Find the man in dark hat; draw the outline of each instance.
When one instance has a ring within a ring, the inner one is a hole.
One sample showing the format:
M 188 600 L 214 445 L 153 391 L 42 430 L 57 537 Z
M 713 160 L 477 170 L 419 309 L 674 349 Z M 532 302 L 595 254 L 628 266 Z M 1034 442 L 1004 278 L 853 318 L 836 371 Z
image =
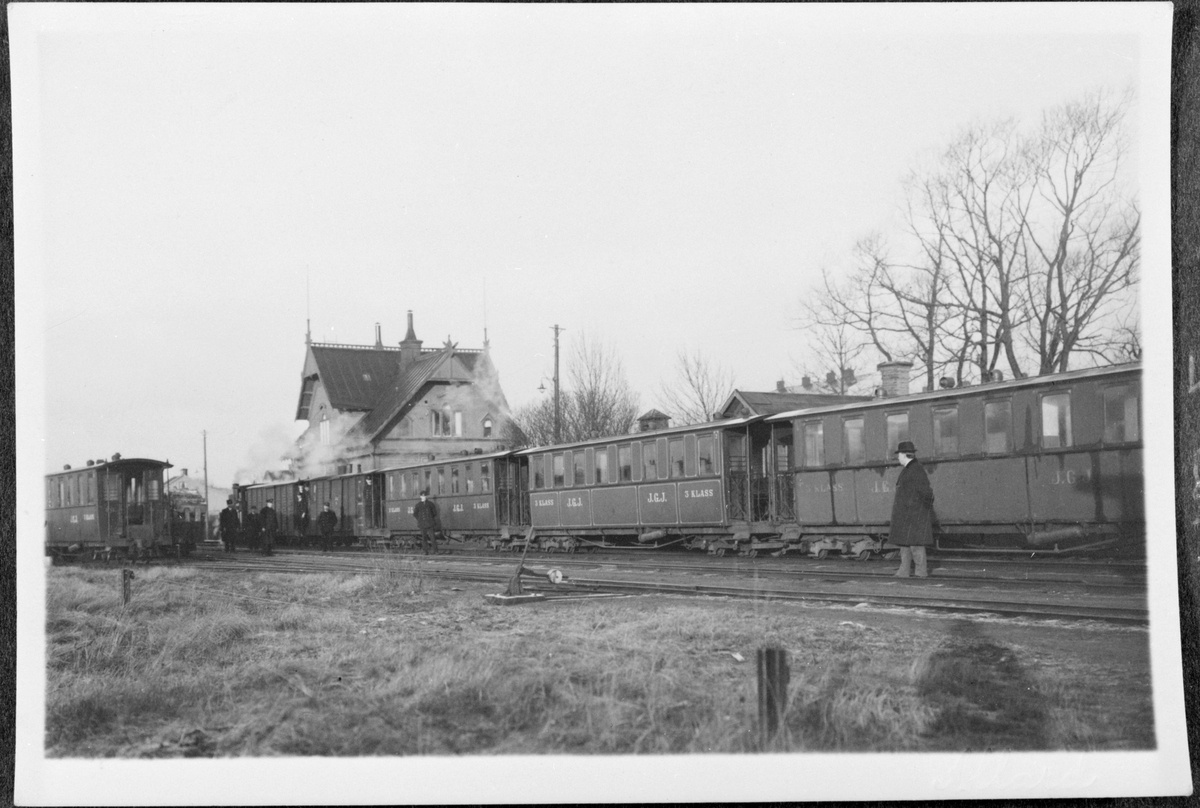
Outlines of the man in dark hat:
M 332 510 L 330 504 L 326 502 L 322 511 L 318 517 L 317 524 L 321 539 L 322 552 L 328 551 L 331 544 L 333 533 L 339 521 L 337 515 Z
M 916 457 L 916 449 L 912 441 L 902 441 L 897 448 L 897 460 L 903 467 L 896 484 L 888 540 L 892 544 L 901 547 L 901 563 L 895 577 L 908 578 L 914 561 L 916 565 L 915 575 L 919 578 L 928 578 L 926 547 L 933 544 L 932 524 L 934 495 L 926 472 Z
M 219 513 L 219 527 L 225 552 L 235 552 L 235 539 L 240 527 L 238 513 L 235 507 L 233 498 L 228 498 L 226 508 Z
M 421 490 L 420 495 L 420 502 L 415 505 L 413 513 L 420 531 L 423 554 L 429 554 L 431 546 L 433 554 L 438 554 L 436 535 L 441 528 L 437 506 L 428 497 L 428 490 Z
M 278 518 L 273 505 L 273 499 L 268 499 L 259 514 L 259 527 L 262 533 L 264 555 L 272 555 L 275 536 L 278 529 Z

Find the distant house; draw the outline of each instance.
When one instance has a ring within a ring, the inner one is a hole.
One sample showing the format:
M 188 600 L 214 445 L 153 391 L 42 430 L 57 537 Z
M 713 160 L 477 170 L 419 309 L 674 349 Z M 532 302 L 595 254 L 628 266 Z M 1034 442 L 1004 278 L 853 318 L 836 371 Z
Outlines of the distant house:
M 794 392 L 784 387 L 782 381 L 777 384 L 777 390 L 770 392 L 758 392 L 734 390 L 718 410 L 717 417 L 722 418 L 748 417 L 762 415 L 772 415 L 808 407 L 824 406 L 834 404 L 870 400 L 872 396 L 855 396 L 826 393 Z
M 409 462 L 499 450 L 508 407 L 485 341 L 484 349 L 460 349 L 448 339 L 440 348 L 426 349 L 415 334 L 412 314 L 409 310 L 407 335 L 398 347 L 385 346 L 377 323 L 375 345 L 346 345 L 307 342 L 296 420 L 307 420 L 308 427 L 298 440 L 292 460 L 292 471 L 300 478 L 375 469 Z
M 177 518 L 183 521 L 203 521 L 205 502 L 205 485 L 203 475 L 189 475 L 187 468 L 183 468 L 179 475 L 167 478 L 166 488 Z M 232 490 L 209 485 L 207 492 L 208 514 L 218 513 L 225 507 L 226 501 L 232 494 Z

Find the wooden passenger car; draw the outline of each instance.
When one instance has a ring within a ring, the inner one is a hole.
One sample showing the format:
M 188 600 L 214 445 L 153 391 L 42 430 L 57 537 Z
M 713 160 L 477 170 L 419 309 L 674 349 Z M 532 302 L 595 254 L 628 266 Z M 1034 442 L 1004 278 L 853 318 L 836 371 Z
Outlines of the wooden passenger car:
M 116 454 L 111 461 L 91 462 L 79 469 L 68 468 L 46 476 L 46 552 L 51 555 L 71 555 L 99 551 L 134 555 L 159 553 L 174 548 L 170 532 L 170 505 L 164 492 L 164 471 L 171 465 L 164 461 L 140 458 L 123 459 Z
M 501 540 L 516 532 L 523 532 L 528 523 L 524 494 L 527 483 L 523 473 L 524 464 L 507 451 L 448 458 L 377 472 L 384 495 L 385 529 L 389 538 L 412 543 L 419 533 L 413 511 L 422 490 L 428 490 L 430 498 L 437 505 L 444 533 L 451 538 Z
M 763 419 L 755 416 L 606 438 L 567 445 L 529 449 L 516 454 L 527 458 L 530 480 L 529 500 L 530 522 L 546 547 L 568 550 L 581 546 L 602 546 L 614 542 L 654 548 L 689 541 L 689 545 L 721 551 L 736 544 L 725 541 L 731 536 L 751 537 L 754 491 L 749 474 L 750 428 Z
M 912 440 L 933 484 L 938 547 L 955 549 L 1024 552 L 1075 551 L 1114 544 L 1140 551 L 1144 541 L 1144 497 L 1140 366 L 1134 364 L 1084 370 L 780 414 L 766 419 L 772 428 L 772 443 L 795 443 L 792 501 L 775 511 L 786 539 L 813 548 L 860 552 L 868 546 L 862 540 L 886 538 L 898 467 L 894 453 L 899 441 Z

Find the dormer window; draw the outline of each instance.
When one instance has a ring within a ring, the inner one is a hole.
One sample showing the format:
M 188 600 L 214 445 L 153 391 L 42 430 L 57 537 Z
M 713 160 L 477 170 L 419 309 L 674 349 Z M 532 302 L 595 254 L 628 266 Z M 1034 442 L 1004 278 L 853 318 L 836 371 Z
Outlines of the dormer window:
M 493 424 L 493 419 L 488 415 L 483 421 L 483 438 L 489 438 L 492 436 Z

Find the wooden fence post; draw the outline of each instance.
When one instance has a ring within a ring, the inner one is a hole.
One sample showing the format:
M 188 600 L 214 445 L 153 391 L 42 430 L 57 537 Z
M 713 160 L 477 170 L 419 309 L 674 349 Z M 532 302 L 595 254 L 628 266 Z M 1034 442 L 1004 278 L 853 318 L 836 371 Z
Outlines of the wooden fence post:
M 122 586 L 123 604 L 127 606 L 131 598 L 131 583 L 134 577 L 134 572 L 130 569 L 124 569 L 122 572 Z
M 758 704 L 759 734 L 760 749 L 765 750 L 773 746 L 783 725 L 783 719 L 786 713 L 789 681 L 789 673 L 786 650 L 768 647 L 757 650 Z

